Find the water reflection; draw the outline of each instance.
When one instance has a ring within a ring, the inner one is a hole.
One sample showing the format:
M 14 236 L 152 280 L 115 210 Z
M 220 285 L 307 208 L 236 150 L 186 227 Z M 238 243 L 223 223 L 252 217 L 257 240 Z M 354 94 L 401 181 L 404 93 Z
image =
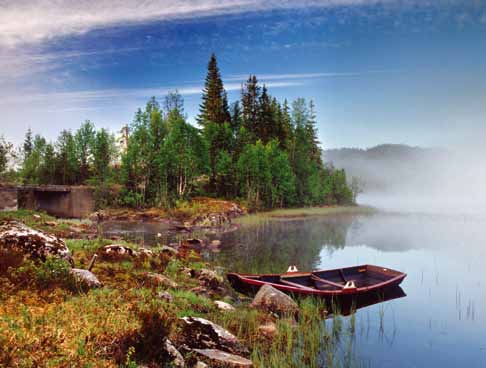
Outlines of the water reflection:
M 486 309 L 486 291 L 484 277 L 486 253 L 486 216 L 475 214 L 414 214 L 381 213 L 370 215 L 346 215 L 287 220 L 264 221 L 258 224 L 244 225 L 237 231 L 220 235 L 210 234 L 197 234 L 210 240 L 220 237 L 222 244 L 220 253 L 207 252 L 206 256 L 229 271 L 251 273 L 283 273 L 290 264 L 296 264 L 301 270 L 328 269 L 368 263 L 386 266 L 409 274 L 402 285 L 408 297 L 390 299 L 385 303 L 370 304 L 343 320 L 344 324 L 357 325 L 353 345 L 356 355 L 365 366 L 382 367 L 486 367 L 486 320 L 481 312 Z M 144 228 L 144 242 L 153 240 L 160 229 Z M 174 235 L 169 235 L 166 240 L 173 241 Z

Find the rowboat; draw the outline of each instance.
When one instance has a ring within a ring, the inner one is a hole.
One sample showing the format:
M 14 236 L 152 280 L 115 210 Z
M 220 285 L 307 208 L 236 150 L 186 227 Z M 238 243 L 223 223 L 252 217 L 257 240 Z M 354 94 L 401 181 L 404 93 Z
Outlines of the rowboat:
M 349 297 L 360 296 L 382 292 L 397 287 L 407 275 L 405 273 L 388 268 L 371 265 L 361 265 L 352 267 L 319 271 L 305 272 L 289 272 L 282 274 L 248 274 L 228 273 L 227 278 L 234 289 L 245 294 L 253 294 L 257 292 L 259 288 L 266 284 L 286 293 L 296 295 L 311 295 L 329 298 Z

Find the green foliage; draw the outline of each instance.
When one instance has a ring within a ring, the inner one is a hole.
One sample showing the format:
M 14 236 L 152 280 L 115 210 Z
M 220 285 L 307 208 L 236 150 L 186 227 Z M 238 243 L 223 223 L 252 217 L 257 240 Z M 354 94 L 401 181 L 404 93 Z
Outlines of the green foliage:
M 12 153 L 12 148 L 13 148 L 12 144 L 6 141 L 3 136 L 0 136 L 0 178 L 1 180 L 4 173 L 5 173 L 8 167 L 9 160 Z
M 193 194 L 232 198 L 245 198 L 250 208 L 273 208 L 289 206 L 311 206 L 353 204 L 360 187 L 355 180 L 351 189 L 347 182 L 345 172 L 323 165 L 316 125 L 314 102 L 298 98 L 289 106 L 286 100 L 282 104 L 270 94 L 265 85 L 260 86 L 255 75 L 250 75 L 242 90 L 241 99 L 230 106 L 214 53 L 209 62 L 198 120 L 201 130 L 189 124 L 184 113 L 183 99 L 177 92 L 169 93 L 163 100 L 163 108 L 153 96 L 143 109 L 138 109 L 132 123 L 122 129 L 123 149 L 118 153 L 114 136 L 105 129 L 96 130 L 91 121 L 86 121 L 74 134 L 69 131 L 62 131 L 56 143 L 50 143 L 37 134 L 34 138 L 29 128 L 23 144 L 23 161 L 20 175 L 24 183 L 41 184 L 90 184 L 96 186 L 95 194 L 98 208 L 114 203 L 111 187 L 115 184 L 122 184 L 116 202 L 122 206 L 139 207 L 160 206 L 171 208 L 177 201 L 188 200 Z M 9 146 L 0 139 L 0 174 L 5 171 Z
M 25 261 L 22 265 L 12 272 L 12 278 L 15 283 L 20 284 L 29 284 L 39 289 L 45 289 L 57 287 L 63 287 L 67 289 L 74 290 L 76 289 L 76 283 L 74 278 L 70 272 L 71 267 L 68 262 L 54 257 L 49 257 L 43 262 Z

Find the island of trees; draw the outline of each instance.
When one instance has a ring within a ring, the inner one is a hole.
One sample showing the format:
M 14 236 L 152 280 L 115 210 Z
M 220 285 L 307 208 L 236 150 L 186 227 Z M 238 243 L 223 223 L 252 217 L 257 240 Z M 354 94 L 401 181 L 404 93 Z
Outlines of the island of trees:
M 177 201 L 203 195 L 244 201 L 249 208 L 268 208 L 298 206 L 341 205 L 354 203 L 354 195 L 347 183 L 345 172 L 324 164 L 317 135 L 314 102 L 299 98 L 289 104 L 286 100 L 282 102 L 271 96 L 265 85 L 261 86 L 254 75 L 250 76 L 241 91 L 241 99 L 229 104 L 215 56 L 211 55 L 196 127 L 188 123 L 184 110 L 182 97 L 176 92 L 165 96 L 160 102 L 153 96 L 144 108 L 137 111 L 131 124 L 122 128 L 120 140 L 106 129 L 98 129 L 88 120 L 74 132 L 64 129 L 54 144 L 28 130 L 23 145 L 14 152 L 13 146 L 0 137 L 0 175 L 3 179 L 28 184 L 91 185 L 96 188 L 96 196 L 99 206 L 117 205 L 139 208 L 153 206 L 171 207 Z M 16 159 L 16 164 L 9 163 L 9 159 Z

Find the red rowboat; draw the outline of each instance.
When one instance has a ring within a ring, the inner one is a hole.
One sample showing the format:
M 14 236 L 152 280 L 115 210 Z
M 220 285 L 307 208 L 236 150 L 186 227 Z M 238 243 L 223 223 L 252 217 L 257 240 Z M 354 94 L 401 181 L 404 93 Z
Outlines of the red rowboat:
M 364 295 L 377 292 L 383 292 L 400 284 L 406 276 L 406 274 L 398 271 L 383 267 L 370 265 L 361 265 L 359 266 L 337 269 L 307 272 L 290 272 L 283 274 L 264 274 L 260 275 L 228 273 L 227 278 L 234 289 L 245 294 L 253 294 L 257 292 L 260 287 L 266 284 L 270 285 L 277 289 L 290 294 L 311 295 L 325 297 L 355 296 Z

